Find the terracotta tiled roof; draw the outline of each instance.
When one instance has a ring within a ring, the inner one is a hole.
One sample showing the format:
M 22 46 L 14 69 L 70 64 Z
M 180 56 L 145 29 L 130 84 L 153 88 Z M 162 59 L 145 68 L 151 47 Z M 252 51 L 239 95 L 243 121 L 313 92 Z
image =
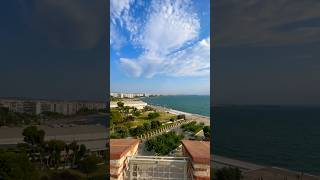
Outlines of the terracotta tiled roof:
M 135 139 L 110 139 L 110 158 L 111 160 L 120 159 L 120 158 L 131 150 L 132 150 L 132 148 L 138 144 L 139 144 L 139 140 Z
M 185 149 L 188 153 L 194 163 L 209 164 L 210 164 L 210 142 L 208 141 L 198 141 L 186 140 L 182 140 L 182 143 Z

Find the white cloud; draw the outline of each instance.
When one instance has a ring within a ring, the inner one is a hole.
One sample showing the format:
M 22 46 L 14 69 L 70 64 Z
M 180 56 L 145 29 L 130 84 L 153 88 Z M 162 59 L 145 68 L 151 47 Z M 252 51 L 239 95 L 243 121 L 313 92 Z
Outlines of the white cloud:
M 191 76 L 195 77 L 200 76 L 210 76 L 210 38 L 207 38 L 200 41 L 192 46 L 185 49 L 169 55 L 161 55 L 148 52 L 140 56 L 136 59 L 120 59 L 120 63 L 122 68 L 130 75 L 134 77 L 144 76 L 149 78 L 160 74 L 168 76 L 182 77 L 185 76 Z
M 126 42 L 126 38 L 119 33 L 116 28 L 112 23 L 110 26 L 110 44 L 115 50 L 119 50 Z
M 156 75 L 175 76 L 209 76 L 210 68 L 210 37 L 200 40 L 199 39 L 200 22 L 196 13 L 194 13 L 190 2 L 186 0 L 167 0 L 163 1 L 152 1 L 147 14 L 143 15 L 143 19 L 133 16 L 133 12 L 129 12 L 129 7 L 125 6 L 126 15 L 121 17 L 119 21 L 124 23 L 128 32 L 130 32 L 131 44 L 142 49 L 142 53 L 136 58 L 119 58 L 120 66 L 129 76 L 138 77 L 142 76 L 150 78 Z M 115 14 L 124 14 L 119 10 L 115 10 Z
M 134 77 L 139 77 L 141 75 L 142 71 L 141 67 L 135 62 L 129 59 L 123 58 L 120 59 L 120 64 L 125 72 L 130 74 L 127 75 L 130 75 Z
M 121 20 L 121 15 L 125 14 L 129 11 L 130 7 L 130 4 L 134 2 L 134 0 L 111 0 L 110 3 L 111 19 L 114 24 L 117 19 Z
M 198 32 L 200 28 L 199 20 L 195 14 L 188 10 L 188 3 L 183 4 L 183 2 L 179 1 L 162 1 L 161 4 L 154 3 L 152 7 L 153 11 L 148 18 L 148 20 L 144 28 L 141 38 L 141 44 L 144 49 L 151 51 L 155 51 L 161 53 L 166 53 L 169 51 L 180 47 L 187 42 L 193 40 L 198 36 Z

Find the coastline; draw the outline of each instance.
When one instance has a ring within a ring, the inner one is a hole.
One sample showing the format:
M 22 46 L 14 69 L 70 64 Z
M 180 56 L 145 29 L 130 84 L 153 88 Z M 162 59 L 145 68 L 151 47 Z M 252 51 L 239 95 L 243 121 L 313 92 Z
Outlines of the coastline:
M 210 117 L 197 114 L 185 112 L 169 108 L 157 105 L 149 104 L 148 105 L 155 109 L 159 111 L 162 111 L 170 113 L 175 115 L 184 114 L 186 115 L 186 118 L 191 120 L 196 121 L 199 123 L 204 123 L 205 125 L 209 125 L 210 127 Z
M 210 167 L 214 170 L 226 167 L 230 167 L 239 168 L 239 169 L 242 173 L 244 177 L 244 179 L 257 179 L 261 177 L 263 174 L 264 178 L 271 179 L 273 179 L 275 176 L 280 177 L 286 177 L 289 179 L 295 179 L 298 177 L 302 178 L 300 179 L 311 180 L 319 180 L 320 177 L 316 175 L 303 172 L 296 171 L 284 168 L 277 167 L 273 166 L 267 166 L 253 163 L 226 157 L 214 154 L 211 154 L 211 161 L 212 167 Z

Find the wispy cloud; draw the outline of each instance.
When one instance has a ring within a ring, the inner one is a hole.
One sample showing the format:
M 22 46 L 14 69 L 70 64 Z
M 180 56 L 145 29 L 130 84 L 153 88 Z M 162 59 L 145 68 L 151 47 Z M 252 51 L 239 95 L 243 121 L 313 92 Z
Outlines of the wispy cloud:
M 177 0 L 175 1 L 168 0 L 164 1 L 152 1 L 146 12 L 142 17 L 144 18 L 135 17 L 135 13 L 133 9 L 125 5 L 122 11 L 118 10 L 112 10 L 114 15 L 118 15 L 115 19 L 114 23 L 118 23 L 119 27 L 125 25 L 125 29 L 130 33 L 130 43 L 143 51 L 135 58 L 129 58 L 123 57 L 119 59 L 120 66 L 129 76 L 138 77 L 142 76 L 150 78 L 156 75 L 175 76 L 208 76 L 210 65 L 210 37 L 203 39 L 199 39 L 200 23 L 197 15 L 193 10 L 191 2 L 186 0 Z

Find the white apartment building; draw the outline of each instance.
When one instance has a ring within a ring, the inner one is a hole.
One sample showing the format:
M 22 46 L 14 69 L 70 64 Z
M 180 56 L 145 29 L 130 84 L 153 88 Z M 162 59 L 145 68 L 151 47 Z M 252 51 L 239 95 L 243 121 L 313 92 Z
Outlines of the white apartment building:
M 47 111 L 50 112 L 55 112 L 60 113 L 66 115 L 70 115 L 74 114 L 79 110 L 83 108 L 87 108 L 91 110 L 95 110 L 104 109 L 106 108 L 106 103 L 102 102 L 92 101 L 73 101 L 41 100 L 34 100 L 12 99 L 0 99 L 0 107 L 6 107 L 10 110 L 8 111 L 23 113 L 36 114 L 40 114 Z
M 144 97 L 148 97 L 149 95 L 150 94 L 142 93 L 111 93 L 109 94 L 113 97 L 125 98 L 129 98 Z

